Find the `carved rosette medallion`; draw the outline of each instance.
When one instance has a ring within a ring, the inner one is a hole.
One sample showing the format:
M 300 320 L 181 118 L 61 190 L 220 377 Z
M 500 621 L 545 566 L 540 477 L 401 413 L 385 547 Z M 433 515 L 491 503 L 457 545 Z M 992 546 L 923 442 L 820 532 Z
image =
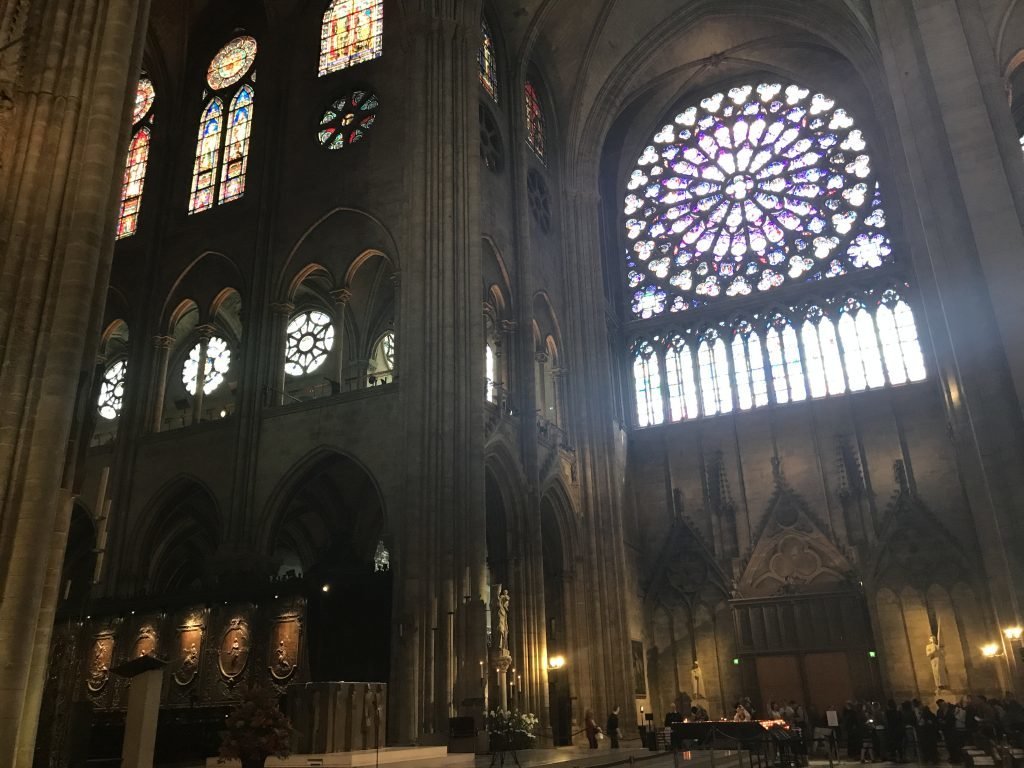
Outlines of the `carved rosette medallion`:
M 95 636 L 89 659 L 86 682 L 89 691 L 93 693 L 99 693 L 105 686 L 109 678 L 115 642 L 112 632 Z
M 158 648 L 158 636 L 157 631 L 151 624 L 143 624 L 139 629 L 132 647 L 130 658 L 137 658 L 148 655 L 155 655 Z
M 195 678 L 199 670 L 200 656 L 204 631 L 204 625 L 198 623 L 189 623 L 178 627 L 178 639 L 175 663 L 176 668 L 172 675 L 176 683 L 180 686 L 188 686 Z
M 222 637 L 218 652 L 219 667 L 222 675 L 228 682 L 234 682 L 242 673 L 246 667 L 251 645 L 249 626 L 245 619 L 238 617 L 232 618 Z
M 280 682 L 288 680 L 294 673 L 298 663 L 301 634 L 301 622 L 298 613 L 291 613 L 277 617 L 274 621 L 271 628 L 267 662 L 269 670 L 274 679 Z

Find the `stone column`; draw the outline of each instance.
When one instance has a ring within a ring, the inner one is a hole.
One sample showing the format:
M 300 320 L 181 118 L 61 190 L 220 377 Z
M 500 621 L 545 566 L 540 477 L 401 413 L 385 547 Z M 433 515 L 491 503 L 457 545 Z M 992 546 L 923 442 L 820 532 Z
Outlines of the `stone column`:
M 198 326 L 199 338 L 199 351 L 197 364 L 195 392 L 193 396 L 191 424 L 196 424 L 202 421 L 202 410 L 205 393 L 205 383 L 209 342 L 214 333 L 214 327 L 207 325 Z
M 1024 569 L 1019 553 L 1024 545 L 1024 526 L 1017 511 L 1024 507 L 1024 488 L 1019 469 L 1024 462 L 1024 421 L 1020 415 L 1024 391 L 1024 350 L 1013 341 L 1024 323 L 1024 263 L 1019 257 L 1024 248 L 1024 167 L 985 22 L 976 0 L 915 0 L 906 4 L 873 1 L 885 74 L 891 93 L 896 135 L 889 144 L 900 147 L 896 180 L 910 204 L 903 221 L 920 292 L 922 323 L 934 350 L 935 372 L 945 397 L 950 430 L 980 547 L 996 630 L 1020 622 Z
M 5 649 L 0 686 L 0 765 L 23 768 L 31 765 L 59 576 L 60 558 L 39 555 L 58 543 L 69 522 L 71 489 L 60 486 L 79 378 L 91 366 L 99 331 L 114 242 L 114 223 L 127 146 L 134 83 L 138 75 L 148 13 L 149 0 L 38 0 L 20 3 L 21 13 L 2 13 L 0 39 L 6 48 L 0 80 L 9 84 L 13 105 L 0 153 L 0 337 L 11 341 L 0 354 L 0 646 Z M 23 35 L 8 38 L 8 24 L 24 22 Z
M 484 554 L 483 410 L 479 384 L 483 370 L 483 325 L 478 306 L 482 278 L 479 242 L 478 84 L 475 55 L 479 45 L 481 3 L 477 0 L 456 3 L 420 0 L 408 3 L 406 19 L 410 43 L 407 53 L 411 97 L 405 107 L 419 128 L 411 134 L 404 195 L 415 202 L 405 223 L 400 259 L 404 287 L 396 332 L 401 368 L 399 403 L 407 452 L 401 525 L 396 543 L 394 621 L 406 627 L 394 653 L 396 712 L 392 737 L 397 743 L 412 740 L 422 728 L 416 714 L 426 694 L 421 687 L 427 644 L 420 635 L 431 628 L 432 597 L 437 596 L 443 609 L 453 610 L 454 631 L 437 634 L 443 647 L 435 648 L 441 691 L 453 680 L 455 709 L 462 714 L 478 714 L 462 702 L 479 698 L 479 661 L 486 659 L 484 612 L 485 583 Z M 469 601 L 462 601 L 464 581 L 468 581 Z
M 345 345 L 346 327 L 348 320 L 348 309 L 352 296 L 351 289 L 343 288 L 330 292 L 335 304 L 335 348 L 334 352 L 336 364 L 333 373 L 334 377 L 338 384 L 339 391 L 346 391 L 346 357 L 350 352 Z
M 161 431 L 165 406 L 168 371 L 170 353 L 175 339 L 170 336 L 157 336 L 153 338 L 154 354 L 154 382 L 151 421 L 151 428 L 154 433 Z
M 287 302 L 275 302 L 270 305 L 272 320 L 271 324 L 272 344 L 271 364 L 272 368 L 271 377 L 271 392 L 267 402 L 274 405 L 281 405 L 287 401 L 291 402 L 290 398 L 286 398 L 286 376 L 284 368 L 286 349 L 286 337 L 289 320 L 295 309 L 294 304 Z

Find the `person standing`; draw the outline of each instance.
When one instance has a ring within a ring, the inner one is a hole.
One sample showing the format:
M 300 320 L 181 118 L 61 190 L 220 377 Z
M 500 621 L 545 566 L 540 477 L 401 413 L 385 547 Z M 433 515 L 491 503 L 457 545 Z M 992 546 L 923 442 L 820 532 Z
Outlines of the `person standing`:
M 597 736 L 599 729 L 594 718 L 592 710 L 586 709 L 584 716 L 584 724 L 586 736 L 591 749 L 595 749 L 598 747 L 597 740 Z
M 610 741 L 610 749 L 619 749 L 620 728 L 619 725 L 619 706 L 615 706 L 612 711 L 608 716 L 606 724 L 606 732 Z

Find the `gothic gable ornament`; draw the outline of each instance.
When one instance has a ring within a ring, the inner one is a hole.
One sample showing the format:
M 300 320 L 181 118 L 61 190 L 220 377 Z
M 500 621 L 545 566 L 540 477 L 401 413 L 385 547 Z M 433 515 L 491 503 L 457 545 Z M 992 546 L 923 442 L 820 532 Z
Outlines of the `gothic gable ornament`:
M 100 634 L 95 637 L 90 655 L 86 681 L 88 690 L 92 693 L 98 693 L 103 690 L 109 678 L 115 642 L 113 633 L 108 631 Z
M 286 681 L 294 674 L 298 663 L 301 634 L 301 621 L 298 613 L 288 613 L 275 618 L 271 628 L 267 662 L 269 670 L 273 678 L 280 683 Z
M 218 661 L 221 674 L 229 683 L 235 681 L 245 670 L 251 647 L 250 634 L 248 623 L 242 618 L 236 617 L 231 619 L 230 624 L 223 634 L 218 651 Z
M 769 507 L 755 545 L 741 577 L 739 587 L 743 597 L 768 596 L 787 593 L 831 591 L 848 585 L 848 576 L 853 570 L 849 561 L 813 517 L 800 497 L 780 482 L 769 503 Z
M 196 619 L 178 627 L 178 637 L 175 662 L 176 668 L 172 675 L 175 682 L 182 687 L 189 685 L 195 678 L 198 672 L 204 632 L 204 626 Z

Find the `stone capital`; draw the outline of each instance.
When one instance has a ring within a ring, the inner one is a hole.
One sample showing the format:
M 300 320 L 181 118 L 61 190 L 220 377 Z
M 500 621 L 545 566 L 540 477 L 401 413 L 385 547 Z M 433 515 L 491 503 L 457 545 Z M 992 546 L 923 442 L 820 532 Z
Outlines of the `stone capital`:
M 347 288 L 340 288 L 342 289 L 337 289 L 330 292 L 331 297 L 333 298 L 335 302 L 341 305 L 347 305 L 350 301 L 353 295 L 351 290 Z
M 196 332 L 201 341 L 209 341 L 217 332 L 217 328 L 212 324 L 201 324 L 196 326 Z
M 274 315 L 286 317 L 291 315 L 295 308 L 294 304 L 290 302 L 272 302 L 270 305 L 270 310 Z
M 156 350 L 168 350 L 172 348 L 174 341 L 174 337 L 172 336 L 159 335 L 153 337 L 153 345 Z
M 518 322 L 511 320 L 500 320 L 498 325 L 502 333 L 512 335 L 518 330 Z
M 545 352 L 536 352 L 535 355 L 535 360 L 537 363 L 546 364 L 549 360 L 549 355 Z

